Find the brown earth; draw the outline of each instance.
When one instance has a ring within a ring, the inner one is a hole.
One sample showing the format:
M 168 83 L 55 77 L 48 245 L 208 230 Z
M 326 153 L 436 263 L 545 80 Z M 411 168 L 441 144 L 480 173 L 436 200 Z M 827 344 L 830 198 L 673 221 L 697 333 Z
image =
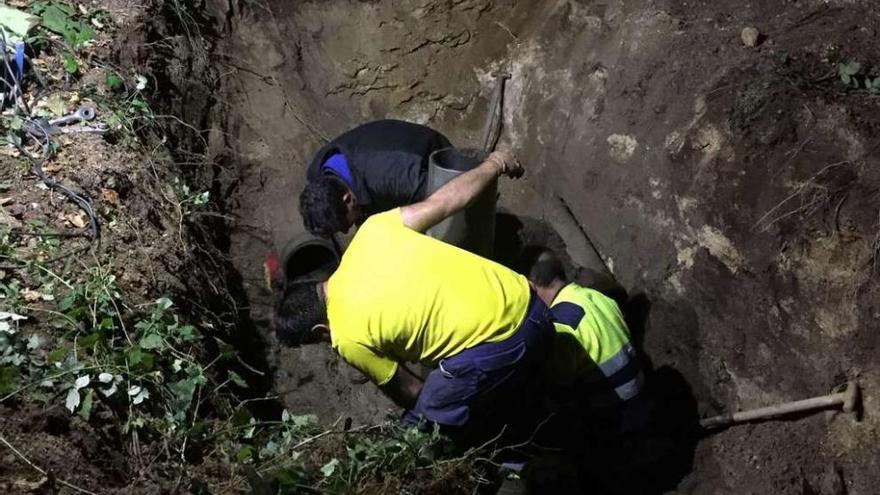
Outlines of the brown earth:
M 133 29 L 113 51 L 121 64 L 148 60 L 161 89 L 153 101 L 199 129 L 209 127 L 210 160 L 192 160 L 191 178 L 213 181 L 212 194 L 227 210 L 203 217 L 182 244 L 174 208 L 164 198 L 148 161 L 107 148 L 102 141 L 72 143 L 58 176 L 95 197 L 110 186 L 122 197 L 100 214 L 129 220 L 106 233 L 105 242 L 132 263 L 120 287 L 137 296 L 172 291 L 199 314 L 230 314 L 241 323 L 236 342 L 257 360 L 272 298 L 262 286 L 262 258 L 302 228 L 295 206 L 309 156 L 330 137 L 370 118 L 393 117 L 431 124 L 460 146 L 477 143 L 491 90 L 491 71 L 511 70 L 501 145 L 516 149 L 530 171 L 526 180 L 501 184 L 501 205 L 525 224 L 507 241 L 561 243 L 540 220 L 551 218 L 547 200 L 561 196 L 632 297 L 634 334 L 656 370 L 652 376 L 668 415 L 678 415 L 681 426 L 728 408 L 748 408 L 825 393 L 849 378 L 859 378 L 866 398 L 860 423 L 836 413 L 734 428 L 681 447 L 668 476 L 648 492 L 695 493 L 873 494 L 880 470 L 877 405 L 880 223 L 879 114 L 877 96 L 842 85 L 836 64 L 857 59 L 871 77 L 878 77 L 880 12 L 871 2 L 855 0 L 778 0 L 747 4 L 732 1 L 442 0 L 205 3 L 206 21 L 188 33 L 160 20 L 180 12 L 115 12 L 114 17 L 145 22 L 149 29 Z M 7 439 L 65 479 L 97 492 L 165 492 L 177 489 L 174 475 L 118 458 L 128 450 L 110 426 L 104 433 L 74 418 L 24 405 L 14 410 L 3 407 L 0 428 Z M 274 389 L 292 412 L 316 412 L 328 423 L 341 416 L 368 424 L 392 410 L 390 403 L 327 350 L 302 349 L 277 352 Z M 58 198 L 29 186 L 26 169 L 7 167 L 1 179 L 14 183 L 13 222 L 50 215 L 65 228 L 61 214 L 77 213 Z M 13 493 L 45 489 L 32 469 L 2 451 L 0 487 Z M 596 479 L 589 465 L 556 459 L 543 474 L 561 480 Z M 202 136 L 182 128 L 169 138 L 183 158 Z M 762 34 L 756 47 L 744 46 L 739 34 L 748 25 Z M 220 468 L 205 465 L 193 470 L 218 479 L 226 475 Z M 56 212 L 31 212 L 29 204 L 59 205 Z M 112 3 L 123 11 L 141 4 Z
M 746 4 L 730 1 L 468 1 L 276 2 L 208 6 L 224 33 L 213 56 L 224 75 L 216 123 L 226 134 L 215 133 L 212 149 L 233 166 L 220 176 L 229 187 L 230 211 L 237 219 L 232 226 L 230 252 L 241 272 L 254 319 L 265 323 L 272 298 L 260 286 L 262 257 L 301 229 L 295 205 L 309 156 L 328 138 L 365 120 L 391 116 L 431 124 L 458 145 L 476 144 L 490 94 L 492 70 L 511 70 L 501 145 L 516 149 L 530 170 L 527 180 L 502 184 L 501 205 L 518 216 L 545 217 L 547 197 L 562 197 L 631 295 L 641 295 L 647 323 L 638 337 L 655 368 L 685 378 L 682 400 L 696 399 L 690 414 L 710 415 L 726 408 L 747 408 L 826 393 L 849 377 L 858 377 L 865 391 L 865 415 L 859 424 L 843 416 L 816 415 L 798 420 L 734 428 L 702 440 L 693 454 L 692 469 L 672 491 L 683 493 L 874 493 L 878 470 L 876 398 L 880 376 L 876 365 L 878 300 L 876 260 L 878 231 L 878 99 L 866 91 L 846 89 L 837 74 L 837 63 L 858 60 L 871 72 L 880 55 L 875 39 L 880 25 L 878 10 L 869 1 L 776 1 Z M 328 351 L 283 350 L 278 357 L 277 388 L 291 409 L 317 412 L 330 421 L 345 415 L 362 422 L 381 416 L 391 406 Z M 749 25 L 761 31 L 758 47 L 745 46 L 739 35 Z
M 187 317 L 216 329 L 224 328 L 237 305 L 227 286 L 209 281 L 231 278 L 223 275 L 226 264 L 202 219 L 217 214 L 205 208 L 198 212 L 184 212 L 177 187 L 194 177 L 186 169 L 206 166 L 205 156 L 182 150 L 171 152 L 161 144 L 162 131 L 174 132 L 178 142 L 194 138 L 192 125 L 168 126 L 180 119 L 158 113 L 149 119 L 134 120 L 101 136 L 92 134 L 72 134 L 59 137 L 57 151 L 42 167 L 49 177 L 89 199 L 100 224 L 100 242 L 89 239 L 86 215 L 68 198 L 43 186 L 15 148 L 4 145 L 0 159 L 0 227 L 20 260 L 38 260 L 60 280 L 80 281 L 86 271 L 99 265 L 115 276 L 115 286 L 124 297 L 117 308 L 119 320 L 132 326 L 140 307 L 152 306 L 157 297 L 169 296 Z M 0 492 L 5 493 L 146 493 L 167 493 L 180 490 L 185 470 L 202 479 L 228 481 L 228 472 L 210 472 L 217 467 L 209 462 L 195 468 L 165 461 L 161 439 L 140 437 L 124 430 L 124 419 L 98 400 L 88 423 L 64 408 L 64 396 L 25 386 L 3 397 L 0 412 Z M 59 97 L 67 113 L 84 104 L 97 107 L 97 122 L 109 122 L 111 105 L 118 97 L 105 82 L 105 67 L 111 67 L 132 84 L 135 74 L 150 74 L 148 56 L 161 56 L 163 50 L 148 43 L 167 15 L 160 3 L 146 1 L 110 0 L 89 5 L 89 11 L 104 11 L 111 20 L 79 54 L 89 59 L 75 79 L 66 75 L 58 51 L 36 52 L 40 58 L 30 70 L 40 73 L 40 84 L 25 87 L 32 104 Z M 70 343 L 71 335 L 52 327 L 52 304 L 41 302 L 37 291 L 31 306 L 36 308 L 22 325 L 23 331 L 42 337 L 45 352 Z M 0 260 L 0 283 L 18 282 L 25 290 L 40 289 L 34 275 L 4 256 Z M 36 236 L 39 226 L 66 237 L 57 238 Z M 163 48 L 182 39 L 165 36 Z M 151 93 L 156 91 L 156 78 L 147 83 Z M 241 372 L 246 379 L 254 378 L 246 371 Z

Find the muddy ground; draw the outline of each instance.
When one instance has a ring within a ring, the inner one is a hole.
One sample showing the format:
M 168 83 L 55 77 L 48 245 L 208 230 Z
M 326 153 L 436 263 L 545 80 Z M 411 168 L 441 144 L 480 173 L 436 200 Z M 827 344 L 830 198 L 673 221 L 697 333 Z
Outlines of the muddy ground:
M 533 1 L 271 2 L 208 4 L 207 11 L 221 35 L 212 56 L 222 73 L 222 95 L 214 115 L 213 153 L 230 166 L 219 174 L 233 221 L 229 250 L 240 272 L 255 322 L 265 322 L 271 298 L 260 286 L 262 256 L 302 229 L 295 205 L 309 156 L 329 137 L 372 118 L 395 117 L 430 124 L 461 146 L 476 144 L 492 87 L 490 74 L 497 69 L 513 72 L 506 95 L 502 146 L 516 149 L 530 170 L 527 180 L 502 184 L 501 205 L 516 215 L 541 219 L 554 195 L 562 198 L 631 296 L 641 296 L 645 324 L 633 329 L 655 369 L 683 379 L 682 401 L 693 400 L 692 417 L 823 394 L 850 378 L 858 378 L 866 393 L 863 420 L 832 414 L 730 429 L 699 442 L 687 463 L 691 473 L 678 478 L 675 493 L 874 493 L 878 475 L 876 398 L 880 377 L 876 362 L 879 305 L 878 260 L 880 185 L 878 97 L 863 89 L 847 88 L 838 75 L 838 63 L 860 61 L 871 78 L 880 59 L 878 10 L 870 1 L 824 0 L 754 2 L 716 1 Z M 386 413 L 390 405 L 327 351 L 283 350 L 277 357 L 276 387 L 290 408 L 318 412 L 329 421 L 343 415 L 364 423 Z M 759 29 L 757 47 L 746 46 L 740 34 L 747 25 Z

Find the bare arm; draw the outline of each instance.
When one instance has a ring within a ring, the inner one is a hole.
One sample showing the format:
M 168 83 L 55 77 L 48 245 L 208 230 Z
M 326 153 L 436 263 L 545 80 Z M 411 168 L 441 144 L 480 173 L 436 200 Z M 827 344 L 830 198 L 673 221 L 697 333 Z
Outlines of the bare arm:
M 390 381 L 384 385 L 380 386 L 380 390 L 390 398 L 399 406 L 406 409 L 412 409 L 415 405 L 423 385 L 423 381 L 401 364 Z
M 401 208 L 401 215 L 404 223 L 408 228 L 420 232 L 424 232 L 448 217 L 464 208 L 480 194 L 484 189 L 501 175 L 507 175 L 513 178 L 523 175 L 523 168 L 511 153 L 498 151 L 491 154 L 485 161 L 475 168 L 460 175 L 447 183 L 423 201 Z

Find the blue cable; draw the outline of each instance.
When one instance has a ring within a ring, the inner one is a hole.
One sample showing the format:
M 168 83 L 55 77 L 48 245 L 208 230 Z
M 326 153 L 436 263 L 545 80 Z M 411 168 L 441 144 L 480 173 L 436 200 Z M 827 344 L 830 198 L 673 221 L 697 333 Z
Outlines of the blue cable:
M 25 65 L 25 46 L 24 42 L 17 42 L 15 50 L 15 60 L 17 68 L 17 81 L 20 86 L 22 84 Z

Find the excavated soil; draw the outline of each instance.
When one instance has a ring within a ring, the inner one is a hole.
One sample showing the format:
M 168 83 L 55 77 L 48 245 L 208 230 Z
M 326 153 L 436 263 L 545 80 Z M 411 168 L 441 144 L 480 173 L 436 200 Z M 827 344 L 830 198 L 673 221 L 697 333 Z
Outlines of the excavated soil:
M 502 183 L 500 204 L 514 215 L 542 220 L 553 197 L 561 197 L 639 307 L 642 324 L 633 329 L 654 369 L 658 389 L 684 424 L 729 408 L 748 408 L 827 393 L 850 378 L 859 378 L 866 399 L 860 423 L 842 414 L 819 414 L 794 420 L 736 427 L 702 439 L 683 459 L 686 467 L 666 488 L 675 493 L 875 493 L 880 467 L 876 406 L 880 372 L 876 365 L 880 303 L 877 277 L 880 118 L 877 96 L 843 85 L 836 64 L 859 60 L 872 77 L 880 56 L 877 40 L 880 13 L 869 1 L 822 0 L 754 2 L 716 1 L 464 1 L 270 2 L 218 5 L 208 9 L 225 31 L 213 56 L 225 74 L 213 150 L 232 167 L 222 174 L 233 215 L 230 252 L 243 277 L 255 322 L 266 322 L 272 296 L 260 286 L 262 257 L 302 228 L 295 206 L 309 156 L 332 136 L 369 119 L 391 117 L 430 124 L 462 147 L 477 143 L 492 87 L 491 72 L 506 69 L 513 74 L 506 93 L 501 146 L 516 149 L 529 171 L 525 181 Z M 327 350 L 282 350 L 277 357 L 276 387 L 290 409 L 317 412 L 329 422 L 341 416 L 364 422 L 383 416 L 391 405 Z M 749 25 L 760 31 L 756 47 L 745 46 L 740 34 Z M 586 465 L 575 470 L 592 477 Z
M 208 2 L 201 5 L 205 20 L 184 35 L 156 20 L 182 11 L 151 12 L 151 27 L 121 41 L 120 65 L 149 60 L 158 90 L 154 104 L 211 133 L 168 136 L 181 156 L 206 136 L 210 158 L 184 170 L 192 180 L 212 180 L 211 195 L 222 209 L 200 218 L 187 239 L 174 239 L 179 229 L 150 185 L 151 163 L 109 152 L 93 172 L 86 161 L 63 162 L 60 176 L 97 198 L 108 183 L 118 184 L 122 205 L 101 205 L 129 213 L 133 219 L 105 238 L 133 263 L 122 289 L 145 298 L 159 290 L 175 294 L 197 314 L 222 314 L 240 323 L 233 342 L 250 363 L 240 374 L 254 382 L 255 396 L 279 396 L 294 413 L 317 413 L 328 424 L 343 416 L 363 425 L 394 412 L 389 402 L 327 349 L 272 350 L 272 384 L 246 369 L 260 369 L 272 296 L 263 286 L 263 257 L 302 229 L 296 205 L 310 155 L 331 137 L 368 119 L 392 117 L 430 124 L 460 146 L 474 146 L 479 140 L 496 69 L 510 71 L 500 146 L 516 149 L 529 170 L 526 180 L 501 183 L 500 205 L 506 212 L 497 252 L 508 255 L 524 242 L 542 242 L 566 249 L 575 266 L 582 259 L 550 207 L 561 198 L 631 297 L 626 305 L 635 339 L 650 362 L 649 380 L 660 399 L 658 415 L 677 443 L 634 451 L 627 462 L 655 467 L 630 493 L 757 494 L 873 494 L 880 479 L 877 352 L 880 341 L 880 111 L 876 94 L 846 86 L 838 75 L 838 63 L 862 62 L 861 80 L 880 77 L 880 10 L 869 0 L 692 1 L 466 0 Z M 12 414 L 0 409 L 0 428 L 12 443 L 23 446 L 60 477 L 99 492 L 174 492 L 180 489 L 158 466 L 142 467 L 123 457 L 112 423 L 102 430 L 70 416 L 23 406 Z M 848 379 L 859 379 L 865 399 L 859 416 L 830 413 L 739 427 L 701 437 L 692 429 L 698 417 L 828 393 Z M 627 491 L 626 468 L 606 471 L 584 460 L 547 456 L 532 466 L 529 479 L 539 493 L 583 490 L 614 474 L 610 491 Z M 10 492 L 32 492 L 33 471 L 5 452 L 0 459 L 0 476 L 23 484 L 2 486 Z M 14 221 L 29 219 L 28 202 L 46 202 L 41 191 L 22 194 Z M 758 28 L 757 46 L 746 46 L 740 37 L 744 27 Z M 104 143 L 81 142 L 77 145 L 104 154 Z

